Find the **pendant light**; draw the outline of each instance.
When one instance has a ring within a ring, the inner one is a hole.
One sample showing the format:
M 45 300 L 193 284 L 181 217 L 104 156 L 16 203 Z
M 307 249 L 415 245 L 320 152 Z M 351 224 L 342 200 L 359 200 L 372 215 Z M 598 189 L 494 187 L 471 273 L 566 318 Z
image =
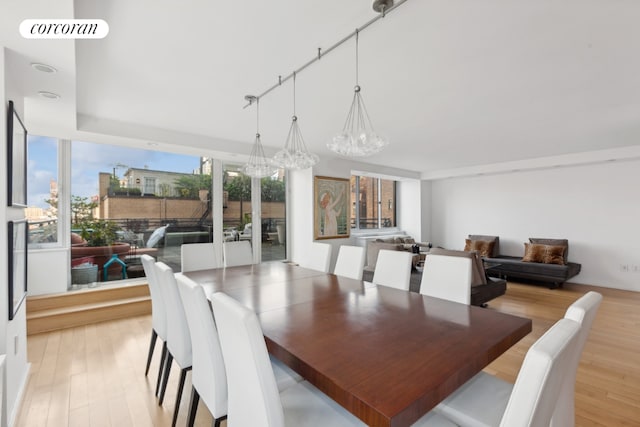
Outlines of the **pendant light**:
M 276 153 L 274 157 L 274 163 L 283 168 L 295 170 L 306 169 L 316 164 L 319 160 L 318 156 L 308 151 L 305 143 L 299 128 L 298 119 L 296 115 L 296 72 L 293 72 L 293 112 L 292 121 L 286 141 L 283 149 Z
M 354 90 L 353 100 L 344 126 L 342 132 L 334 136 L 327 146 L 330 150 L 340 155 L 348 157 L 360 157 L 373 155 L 381 151 L 389 143 L 386 139 L 380 136 L 375 132 L 361 95 L 361 88 L 358 83 L 358 56 L 359 30 L 356 30 L 355 36 L 356 42 L 356 84 Z
M 256 178 L 262 178 L 274 175 L 278 169 L 270 158 L 265 157 L 263 147 L 261 143 L 259 129 L 259 98 L 254 96 L 249 95 L 245 97 L 250 103 L 255 101 L 256 105 L 256 135 L 254 144 L 250 156 L 249 160 L 241 169 L 244 174 Z

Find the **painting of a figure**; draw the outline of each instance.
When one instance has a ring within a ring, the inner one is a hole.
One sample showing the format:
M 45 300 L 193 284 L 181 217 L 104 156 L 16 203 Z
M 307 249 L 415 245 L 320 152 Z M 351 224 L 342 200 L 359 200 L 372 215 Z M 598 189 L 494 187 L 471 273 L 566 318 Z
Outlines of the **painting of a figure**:
M 348 208 L 350 204 L 349 180 L 347 179 L 316 176 L 314 183 L 314 239 L 348 238 L 350 233 L 349 214 Z

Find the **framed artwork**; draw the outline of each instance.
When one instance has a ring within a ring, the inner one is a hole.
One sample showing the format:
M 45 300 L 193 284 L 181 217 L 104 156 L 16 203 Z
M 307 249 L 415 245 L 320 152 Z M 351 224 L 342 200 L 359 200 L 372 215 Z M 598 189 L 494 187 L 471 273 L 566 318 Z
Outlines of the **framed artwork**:
M 348 179 L 317 176 L 314 179 L 314 239 L 323 239 L 346 238 L 350 237 L 350 220 L 349 216 L 350 196 L 350 180 Z
M 27 201 L 27 178 L 26 174 L 27 160 L 27 131 L 22 121 L 15 110 L 13 101 L 9 101 L 7 121 L 7 181 L 8 185 L 7 194 L 7 198 L 8 206 L 26 207 Z
M 27 220 L 8 221 L 8 312 L 9 320 L 13 320 L 18 309 L 25 298 L 27 293 L 27 254 L 28 224 Z

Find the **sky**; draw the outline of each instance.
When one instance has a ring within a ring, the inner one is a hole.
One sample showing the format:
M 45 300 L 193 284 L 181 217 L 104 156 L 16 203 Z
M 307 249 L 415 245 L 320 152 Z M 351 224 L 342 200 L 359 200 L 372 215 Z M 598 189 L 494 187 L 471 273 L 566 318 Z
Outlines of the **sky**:
M 121 178 L 127 167 L 167 171 L 185 173 L 191 173 L 199 167 L 199 157 L 154 151 L 83 142 L 73 141 L 71 151 L 72 162 L 71 195 L 91 198 L 90 197 L 98 194 L 98 173 L 103 172 L 113 173 L 113 168 L 119 165 L 126 165 L 126 167 L 116 167 L 116 175 Z M 28 205 L 47 208 L 45 200 L 50 198 L 50 180 L 57 180 L 57 138 L 29 135 L 28 144 Z

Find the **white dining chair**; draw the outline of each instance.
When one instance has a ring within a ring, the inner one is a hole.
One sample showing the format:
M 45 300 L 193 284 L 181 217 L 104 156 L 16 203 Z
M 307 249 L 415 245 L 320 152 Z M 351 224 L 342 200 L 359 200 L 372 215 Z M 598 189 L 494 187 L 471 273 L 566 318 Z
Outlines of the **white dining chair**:
M 272 427 L 295 426 L 364 426 L 365 424 L 307 382 L 299 382 L 279 393 L 269 359 L 261 327 L 256 314 L 224 293 L 217 293 L 211 296 L 211 302 L 219 334 L 222 351 L 224 357 L 228 383 L 228 427 L 250 427 L 261 426 Z
M 214 419 L 214 426 L 218 427 L 227 414 L 227 382 L 224 362 L 220 346 L 219 339 L 212 312 L 202 287 L 182 274 L 177 274 L 176 279 L 181 299 L 186 308 L 185 312 L 192 343 L 192 387 L 187 426 L 193 427 L 197 409 L 200 398 L 204 402 Z
M 472 272 L 473 264 L 470 258 L 443 255 L 427 254 L 424 263 L 424 267 L 421 280 L 420 293 L 429 296 L 469 305 L 471 300 L 471 292 Z
M 346 277 L 358 280 L 362 280 L 365 258 L 365 252 L 364 247 L 356 246 L 341 245 L 338 254 L 336 264 L 334 268 L 334 275 Z
M 411 270 L 412 266 L 413 254 L 406 251 L 379 250 L 378 256 L 372 281 L 373 284 L 386 286 L 408 291 L 410 286 Z
M 557 322 L 529 348 L 515 382 L 513 386 L 491 375 L 482 372 L 467 382 L 437 406 L 434 410 L 460 426 L 530 427 L 549 426 L 568 371 L 573 361 L 573 356 L 578 344 L 581 325 L 574 320 L 563 318 Z M 420 421 L 413 426 L 430 426 Z
M 193 426 L 199 400 L 202 399 L 214 418 L 214 425 L 218 427 L 222 420 L 226 419 L 227 411 L 227 382 L 223 356 L 221 352 L 218 332 L 210 305 L 205 294 L 203 287 L 184 275 L 180 273 L 175 276 L 179 291 L 184 307 L 191 338 L 193 358 L 192 371 L 192 389 L 187 426 Z M 270 357 L 272 367 L 276 379 L 278 390 L 281 391 L 301 381 L 302 377 L 277 359 Z
M 216 255 L 215 247 L 213 243 L 192 243 L 181 245 L 181 272 L 187 272 L 208 269 L 219 268 L 221 266 Z
M 174 358 L 181 370 L 172 423 L 172 427 L 175 426 L 187 372 L 192 369 L 192 345 L 184 308 L 181 300 L 173 270 L 162 262 L 155 263 L 157 280 L 162 290 L 166 308 L 167 316 L 167 351 L 159 397 L 159 406 L 163 403 L 172 364 Z
M 602 300 L 602 295 L 594 291 L 590 291 L 574 302 L 567 310 L 564 317 L 575 321 L 581 324 L 581 328 L 576 349 L 573 356 L 572 364 L 569 370 L 566 374 L 564 384 L 553 415 L 551 425 L 553 427 L 573 427 L 575 424 L 575 401 L 574 401 L 576 377 L 580 359 L 598 309 Z
M 242 240 L 238 241 L 223 242 L 223 250 L 224 266 L 229 267 L 253 264 L 253 257 L 251 243 L 247 240 Z
M 330 244 L 313 242 L 306 257 L 300 262 L 300 266 L 306 268 L 327 273 L 330 271 L 330 267 L 332 247 Z
M 152 312 L 152 323 L 151 340 L 145 370 L 145 376 L 147 376 L 158 336 L 163 342 L 157 378 L 155 395 L 158 396 L 161 379 L 162 371 L 167 351 L 167 344 L 166 342 L 167 330 L 166 309 L 161 290 L 155 275 L 155 262 L 154 258 L 144 253 L 140 258 L 141 260 L 147 281 L 151 298 Z

